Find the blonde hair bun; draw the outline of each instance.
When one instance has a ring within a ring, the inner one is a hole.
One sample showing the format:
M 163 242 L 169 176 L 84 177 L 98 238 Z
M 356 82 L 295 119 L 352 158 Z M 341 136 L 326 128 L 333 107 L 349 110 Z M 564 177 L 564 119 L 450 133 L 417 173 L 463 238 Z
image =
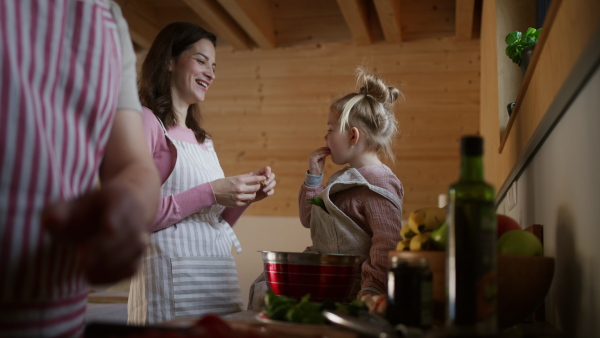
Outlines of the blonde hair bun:
M 370 73 L 364 67 L 359 67 L 356 69 L 357 83 L 361 85 L 359 93 L 373 97 L 378 103 L 387 103 L 392 104 L 401 96 L 403 97 L 402 93 L 395 87 L 386 85 L 382 79 Z
M 347 128 L 357 127 L 365 136 L 368 147 L 382 153 L 387 157 L 393 161 L 395 157 L 392 150 L 392 145 L 397 133 L 397 120 L 393 111 L 393 105 L 399 97 L 404 97 L 401 91 L 392 86 L 388 86 L 382 79 L 370 73 L 363 66 L 356 69 L 357 83 L 360 87 L 359 93 L 351 93 L 334 101 L 330 106 L 330 110 L 339 114 L 340 129 L 343 131 Z

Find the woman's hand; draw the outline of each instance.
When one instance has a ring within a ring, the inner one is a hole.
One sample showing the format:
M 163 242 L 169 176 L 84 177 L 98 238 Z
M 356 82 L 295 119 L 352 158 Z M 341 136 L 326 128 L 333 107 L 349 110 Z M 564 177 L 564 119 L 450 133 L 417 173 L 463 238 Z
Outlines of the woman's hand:
M 311 175 L 315 175 L 317 176 L 322 174 L 325 163 L 325 158 L 330 155 L 330 149 L 327 147 L 323 147 L 316 150 L 308 156 L 308 173 Z
M 276 184 L 275 178 L 275 174 L 271 170 L 270 166 L 266 166 L 250 174 L 255 175 L 264 176 L 268 178 L 261 182 L 261 189 L 257 193 L 255 198 L 253 202 L 257 202 L 265 198 L 274 194 L 274 188 Z
M 225 206 L 234 207 L 244 206 L 254 201 L 261 186 L 261 182 L 267 180 L 267 176 L 251 173 L 242 175 L 220 179 L 210 182 L 211 187 L 215 196 L 217 204 Z

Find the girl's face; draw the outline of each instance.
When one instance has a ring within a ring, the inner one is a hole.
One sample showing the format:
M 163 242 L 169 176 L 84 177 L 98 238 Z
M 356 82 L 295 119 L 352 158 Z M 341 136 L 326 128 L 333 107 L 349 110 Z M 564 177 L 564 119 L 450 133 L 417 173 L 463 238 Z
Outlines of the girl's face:
M 206 39 L 201 39 L 192 45 L 176 59 L 172 59 L 169 66 L 172 78 L 171 88 L 172 88 L 173 101 L 183 105 L 188 105 L 204 101 L 206 93 L 209 87 L 215 79 L 215 49 L 212 43 Z
M 339 117 L 337 113 L 330 111 L 328 117 L 328 130 L 325 139 L 327 146 L 330 150 L 332 162 L 338 165 L 342 165 L 349 162 L 349 153 L 351 138 L 351 132 L 347 127 L 344 132 L 340 132 Z

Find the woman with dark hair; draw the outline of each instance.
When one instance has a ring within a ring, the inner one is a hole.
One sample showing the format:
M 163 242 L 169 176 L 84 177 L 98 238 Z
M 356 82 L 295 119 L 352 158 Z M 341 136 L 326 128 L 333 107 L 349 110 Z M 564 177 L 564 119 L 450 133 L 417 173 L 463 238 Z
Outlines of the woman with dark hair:
M 141 70 L 139 91 L 143 109 L 143 118 L 147 141 L 162 181 L 160 205 L 152 229 L 152 234 L 139 271 L 132 280 L 128 305 L 129 323 L 150 324 L 176 318 L 201 316 L 206 313 L 227 314 L 243 310 L 235 263 L 231 253 L 232 243 L 240 253 L 241 247 L 232 227 L 249 205 L 274 193 L 275 177 L 268 165 L 252 173 L 225 178 L 214 149 L 212 139 L 202 127 L 198 103 L 204 101 L 206 93 L 215 78 L 215 56 L 216 36 L 193 24 L 178 22 L 168 25 L 158 34 L 145 59 Z

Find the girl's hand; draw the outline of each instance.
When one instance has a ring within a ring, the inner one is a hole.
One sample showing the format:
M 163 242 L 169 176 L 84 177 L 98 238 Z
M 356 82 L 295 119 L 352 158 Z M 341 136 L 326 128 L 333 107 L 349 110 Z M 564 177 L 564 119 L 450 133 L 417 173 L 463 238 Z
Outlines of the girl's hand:
M 387 301 L 386 296 L 382 295 L 378 295 L 366 292 L 368 293 L 364 293 L 360 298 L 365 304 L 368 308 L 370 313 L 379 314 L 384 314 L 387 306 Z
M 215 196 L 217 204 L 225 206 L 236 207 L 247 205 L 255 200 L 257 193 L 261 187 L 261 182 L 265 181 L 269 178 L 266 175 L 250 173 L 242 175 L 220 179 L 210 182 L 211 187 Z
M 321 175 L 325 164 L 325 158 L 330 155 L 330 149 L 327 147 L 323 147 L 316 150 L 308 156 L 308 173 L 311 175 Z
M 253 202 L 257 202 L 265 198 L 274 194 L 274 188 L 276 184 L 275 178 L 275 174 L 271 170 L 270 166 L 266 166 L 250 174 L 253 175 L 265 176 L 267 179 L 261 182 L 261 187 L 259 191 L 257 191 L 256 196 Z

